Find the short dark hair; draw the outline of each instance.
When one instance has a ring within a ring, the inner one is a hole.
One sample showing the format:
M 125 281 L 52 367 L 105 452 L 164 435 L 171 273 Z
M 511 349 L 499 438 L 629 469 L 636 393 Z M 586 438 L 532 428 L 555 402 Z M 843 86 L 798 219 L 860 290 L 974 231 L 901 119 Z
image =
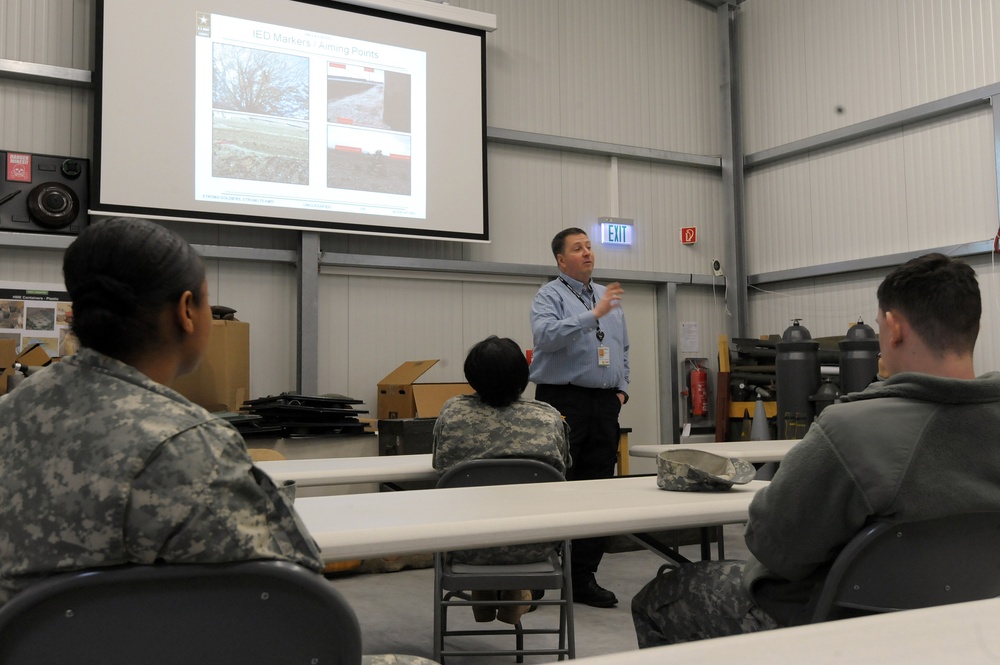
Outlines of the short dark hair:
M 911 260 L 893 270 L 883 281 L 877 290 L 878 306 L 882 312 L 899 311 L 906 317 L 913 329 L 926 344 L 958 353 L 972 353 L 980 327 L 982 308 L 980 291 L 975 271 L 966 263 L 939 253 L 931 253 Z
M 177 302 L 185 291 L 192 291 L 196 305 L 201 302 L 201 286 L 205 279 L 205 269 L 201 258 L 185 240 L 175 233 L 151 221 L 120 217 L 101 220 L 84 229 L 68 248 L 64 256 L 63 273 L 66 287 L 72 301 L 72 330 L 82 345 L 125 362 L 160 342 L 159 316 L 164 306 Z
M 493 407 L 502 408 L 511 404 L 519 398 L 527 386 L 529 378 L 529 370 L 526 358 L 516 342 L 508 338 L 500 338 L 494 335 L 472 346 L 465 360 L 464 371 L 467 380 L 483 402 Z
M 552 240 L 551 245 L 553 256 L 558 259 L 558 256 L 564 252 L 565 248 L 565 239 L 571 235 L 588 235 L 585 231 L 579 228 L 573 227 L 562 230 L 556 234 Z

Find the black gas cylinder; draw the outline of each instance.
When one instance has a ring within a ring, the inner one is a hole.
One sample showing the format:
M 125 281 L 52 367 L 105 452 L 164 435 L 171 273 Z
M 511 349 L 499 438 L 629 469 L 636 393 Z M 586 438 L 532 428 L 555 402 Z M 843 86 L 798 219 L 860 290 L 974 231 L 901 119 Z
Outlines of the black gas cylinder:
M 791 325 L 784 331 L 781 341 L 776 342 L 776 378 L 778 439 L 795 439 L 802 438 L 815 416 L 815 403 L 810 401 L 810 397 L 818 392 L 820 381 L 819 342 L 812 339 L 808 329 L 800 325 L 799 319 L 794 319 Z
M 863 320 L 859 318 L 857 323 L 850 328 L 845 339 L 839 342 L 839 347 L 841 352 L 839 364 L 840 368 L 840 388 L 842 394 L 864 390 L 874 379 L 878 370 L 879 341 L 875 332 L 871 326 L 864 324 Z
M 831 378 L 827 377 L 822 379 L 822 383 L 816 394 L 810 396 L 810 401 L 815 404 L 817 418 L 825 408 L 835 403 L 841 394 L 838 385 Z

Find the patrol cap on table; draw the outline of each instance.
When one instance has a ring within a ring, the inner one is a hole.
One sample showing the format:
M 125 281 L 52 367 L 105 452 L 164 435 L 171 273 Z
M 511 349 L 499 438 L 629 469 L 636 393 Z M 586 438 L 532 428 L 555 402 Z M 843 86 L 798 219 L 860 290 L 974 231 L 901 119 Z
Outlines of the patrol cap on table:
M 679 448 L 659 453 L 657 457 L 657 484 L 660 489 L 675 491 L 722 491 L 730 489 L 734 484 L 745 484 L 754 479 L 756 471 L 753 465 L 742 459 L 728 457 L 698 450 Z

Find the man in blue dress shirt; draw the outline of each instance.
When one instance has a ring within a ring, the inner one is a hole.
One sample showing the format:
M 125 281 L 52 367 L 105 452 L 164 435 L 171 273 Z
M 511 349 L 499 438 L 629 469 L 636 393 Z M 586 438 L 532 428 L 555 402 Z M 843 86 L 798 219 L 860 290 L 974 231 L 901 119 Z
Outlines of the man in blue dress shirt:
M 541 288 L 534 298 L 531 313 L 533 351 L 530 378 L 537 385 L 535 399 L 551 404 L 564 416 L 570 428 L 569 441 L 573 463 L 567 473 L 568 480 L 607 478 L 614 475 L 619 434 L 618 415 L 628 398 L 629 376 L 629 344 L 624 314 L 620 305 L 623 289 L 617 282 L 604 286 L 593 283 L 594 256 L 588 234 L 579 228 L 568 228 L 557 234 L 552 241 L 552 250 L 559 269 L 559 276 Z M 604 537 L 574 540 L 572 562 L 574 601 L 597 607 L 611 607 L 618 603 L 614 593 L 600 586 L 594 577 L 606 547 Z

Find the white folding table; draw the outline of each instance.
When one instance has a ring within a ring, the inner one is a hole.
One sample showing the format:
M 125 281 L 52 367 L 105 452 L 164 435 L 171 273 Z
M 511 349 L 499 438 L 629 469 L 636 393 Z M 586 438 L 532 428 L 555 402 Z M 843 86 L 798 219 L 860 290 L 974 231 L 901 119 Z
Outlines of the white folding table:
M 296 459 L 260 462 L 255 464 L 278 483 L 293 479 L 301 487 L 367 483 L 400 482 L 434 480 L 438 479 L 438 472 L 432 467 L 432 454 L 414 454 L 336 458 Z
M 801 440 L 787 440 L 753 441 L 706 443 L 694 443 L 651 445 L 640 445 L 632 446 L 629 452 L 631 456 L 640 457 L 655 457 L 661 452 L 671 450 L 690 449 L 714 453 L 730 457 L 740 458 L 752 463 L 780 462 L 791 448 Z
M 653 475 L 583 481 L 422 490 L 300 498 L 294 505 L 321 549 L 324 560 L 332 561 L 597 536 L 640 533 L 745 522 L 753 494 L 767 483 L 757 480 L 724 492 L 671 492 L 658 489 Z
M 573 663 L 580 665 L 659 665 L 663 663 L 682 663 L 686 665 L 716 665 L 730 662 L 742 665 L 767 665 L 790 660 L 818 665 L 882 665 L 886 663 L 906 663 L 910 665 L 940 665 L 944 663 L 961 663 L 965 665 L 995 665 L 1000 659 L 1000 632 L 996 628 L 1000 620 L 1000 599 L 978 601 L 848 619 L 741 635 L 577 659 Z

